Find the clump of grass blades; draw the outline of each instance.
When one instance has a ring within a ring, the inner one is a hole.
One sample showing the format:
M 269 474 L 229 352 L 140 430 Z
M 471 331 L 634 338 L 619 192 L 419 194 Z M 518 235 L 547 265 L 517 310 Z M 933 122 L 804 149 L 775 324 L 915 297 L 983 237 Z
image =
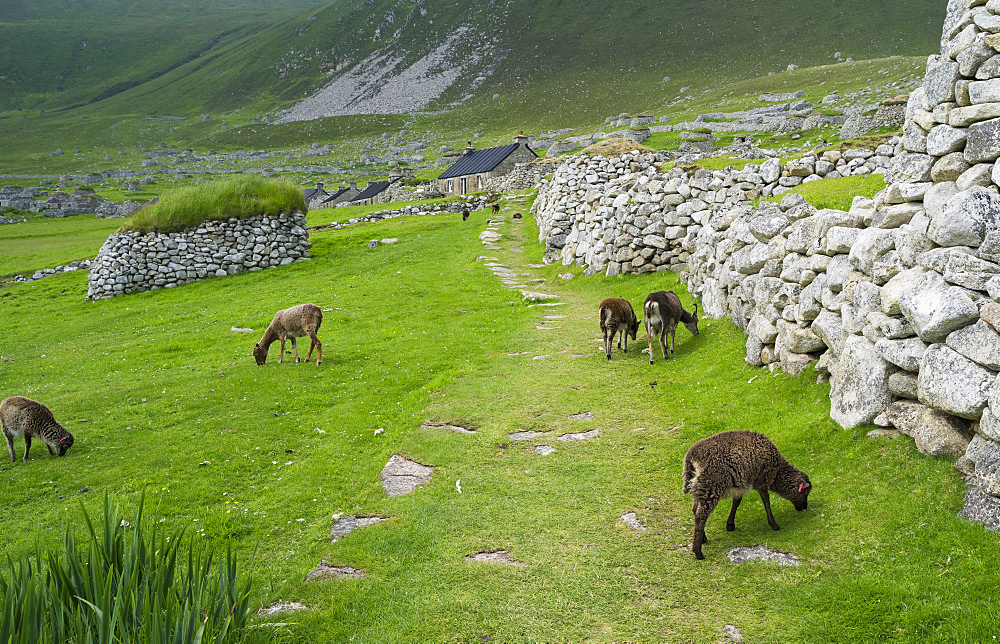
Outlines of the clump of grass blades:
M 231 218 L 245 218 L 263 215 L 305 213 L 307 209 L 302 193 L 297 187 L 288 181 L 267 179 L 253 174 L 166 192 L 159 200 L 140 210 L 122 226 L 122 231 L 152 232 L 173 232 L 197 226 L 207 220 L 223 220 Z
M 251 575 L 241 578 L 231 549 L 217 559 L 213 548 L 197 545 L 193 538 L 184 541 L 184 528 L 168 536 L 159 525 L 143 518 L 143 500 L 136 511 L 130 526 L 105 497 L 103 523 L 96 526 L 84 509 L 88 532 L 86 543 L 79 547 L 69 527 L 61 549 L 43 554 L 37 544 L 35 552 L 15 562 L 9 558 L 7 575 L 0 575 L 0 641 L 13 643 L 74 641 L 101 643 L 142 641 L 157 644 L 206 641 L 223 642 L 243 641 L 250 612 Z

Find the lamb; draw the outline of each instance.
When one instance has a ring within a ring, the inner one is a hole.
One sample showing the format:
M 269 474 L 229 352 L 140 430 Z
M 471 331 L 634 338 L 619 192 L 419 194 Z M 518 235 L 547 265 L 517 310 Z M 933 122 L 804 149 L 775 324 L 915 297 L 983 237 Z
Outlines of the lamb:
M 500 206 L 498 203 L 494 203 L 493 205 L 492 203 L 492 209 L 491 211 L 493 215 L 499 214 L 500 210 Z
M 735 531 L 735 514 L 744 494 L 756 489 L 763 502 L 768 522 L 773 530 L 780 530 L 770 508 L 769 490 L 790 501 L 798 511 L 807 510 L 807 500 L 811 487 L 809 477 L 786 461 L 772 441 L 762 434 L 749 431 L 725 431 L 695 442 L 686 453 L 683 466 L 683 493 L 692 495 L 695 526 L 692 545 L 692 549 L 697 559 L 704 559 L 701 547 L 706 542 L 705 527 L 707 519 L 722 498 L 731 498 L 732 504 L 726 526 L 727 531 Z
M 57 422 L 48 407 L 41 403 L 21 396 L 12 396 L 0 402 L 0 427 L 6 440 L 12 462 L 16 462 L 13 440 L 14 436 L 22 436 L 25 441 L 23 461 L 27 462 L 33 436 L 44 442 L 50 454 L 62 457 L 75 441 L 73 435 Z
M 322 310 L 314 304 L 302 304 L 277 312 L 260 341 L 256 345 L 252 352 L 258 366 L 264 365 L 267 358 L 269 346 L 276 340 L 281 340 L 281 351 L 279 357 L 279 364 L 283 362 L 284 349 L 286 337 L 291 339 L 292 346 L 296 356 L 296 363 L 301 361 L 296 344 L 296 338 L 306 336 L 311 339 L 311 345 L 306 361 L 310 361 L 313 348 L 317 350 L 317 366 L 321 365 L 322 351 L 322 344 L 317 336 L 323 317 Z
M 623 349 L 623 353 L 627 353 L 628 336 L 635 340 L 639 325 L 636 315 L 632 306 L 627 300 L 619 298 L 609 298 L 602 301 L 599 307 L 600 326 L 602 331 L 607 359 L 611 360 L 611 347 L 616 335 L 621 334 L 617 346 Z M 622 343 L 624 339 L 624 348 Z
M 695 304 L 693 313 L 689 314 L 683 308 L 679 298 L 673 291 L 649 293 L 644 305 L 644 322 L 648 337 L 650 364 L 654 362 L 653 344 L 652 335 L 658 335 L 664 359 L 669 359 L 666 335 L 670 335 L 670 342 L 669 353 L 674 353 L 675 335 L 678 321 L 682 322 L 693 335 L 699 335 L 698 327 L 697 304 Z

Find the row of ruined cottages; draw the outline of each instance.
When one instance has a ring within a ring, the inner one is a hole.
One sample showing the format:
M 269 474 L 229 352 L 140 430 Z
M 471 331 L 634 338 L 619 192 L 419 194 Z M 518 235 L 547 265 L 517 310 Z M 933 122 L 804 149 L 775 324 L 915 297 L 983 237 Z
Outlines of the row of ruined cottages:
M 478 150 L 470 142 L 465 149 L 447 159 L 453 162 L 448 169 L 439 176 L 436 182 L 436 194 L 424 194 L 423 197 L 438 196 L 454 196 L 487 190 L 487 181 L 510 174 L 518 166 L 538 159 L 538 155 L 528 147 L 528 138 L 521 133 L 514 137 L 512 144 Z M 327 191 L 323 183 L 317 183 L 317 187 L 304 190 L 304 196 L 309 209 L 328 208 L 343 204 L 358 205 L 373 205 L 397 200 L 397 188 L 401 187 L 403 180 L 414 176 L 411 168 L 396 168 L 387 180 L 373 181 L 363 188 L 359 188 L 354 181 L 333 191 Z

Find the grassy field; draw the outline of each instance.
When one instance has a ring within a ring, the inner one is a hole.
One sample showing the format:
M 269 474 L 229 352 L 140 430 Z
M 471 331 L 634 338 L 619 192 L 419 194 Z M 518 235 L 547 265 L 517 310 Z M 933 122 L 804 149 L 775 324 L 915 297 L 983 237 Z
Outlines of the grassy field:
M 734 624 L 751 641 L 987 641 L 1000 623 L 990 571 L 1000 552 L 996 535 L 955 517 L 965 489 L 951 463 L 921 456 L 909 440 L 866 439 L 863 431 L 844 432 L 829 419 L 828 386 L 746 366 L 741 332 L 726 321 L 702 320 L 697 338 L 680 329 L 676 359 L 647 363 L 643 331 L 627 354 L 602 355 L 595 309 L 603 297 L 624 296 L 638 306 L 650 290 L 679 289 L 672 274 L 616 278 L 558 279 L 567 267 L 529 268 L 542 257 L 533 221 L 503 222 L 503 251 L 483 251 L 478 239 L 486 212 L 463 224 L 452 216 L 413 217 L 312 234 L 312 260 L 270 270 L 94 303 L 85 303 L 86 275 L 74 272 L 0 290 L 0 365 L 4 396 L 20 394 L 44 401 L 77 438 L 67 457 L 56 460 L 36 445 L 31 460 L 0 472 L 3 553 L 18 554 L 35 542 L 57 545 L 63 522 L 81 522 L 80 503 L 97 515 L 105 492 L 127 509 L 146 491 L 148 511 L 207 540 L 234 544 L 245 562 L 256 547 L 256 603 L 302 600 L 311 610 L 259 623 L 278 641 L 581 641 L 721 641 L 725 624 Z M 740 428 L 764 431 L 815 484 L 808 511 L 797 513 L 785 500 L 773 500 L 780 532 L 768 529 L 759 499 L 746 497 L 733 534 L 723 530 L 727 506 L 710 517 L 705 562 L 692 559 L 690 501 L 680 493 L 682 456 L 691 442 L 717 431 Z M 324 306 L 324 363 L 255 366 L 248 353 L 276 310 L 308 300 Z M 386 498 L 377 474 L 393 453 L 436 467 L 432 481 L 406 497 Z M 475 259 L 489 254 L 517 271 L 531 288 L 560 295 L 562 307 L 529 307 Z M 0 244 L 52 245 L 47 261 L 69 262 L 86 244 L 62 248 L 39 222 L 0 227 Z M 798 568 L 728 563 L 727 548 L 758 543 L 793 553 L 804 561 Z M 385 515 L 389 520 L 329 543 L 334 514 Z M 305 584 L 304 576 L 322 560 L 365 570 L 366 578 Z M 506 549 L 523 567 L 466 562 L 470 553 Z M 474 435 L 421 427 L 428 420 L 476 427 Z M 633 533 L 619 517 L 633 511 L 649 530 Z M 507 434 L 521 430 L 550 432 L 529 442 L 513 441 Z M 595 429 L 597 438 L 563 443 L 559 435 Z M 399 237 L 398 244 L 367 249 L 368 238 Z M 9 271 L 27 270 L 27 258 L 10 260 Z M 525 211 L 528 202 L 514 200 L 504 212 Z M 556 449 L 544 457 L 532 448 L 544 443 Z M 233 334 L 231 327 L 253 327 L 253 335 Z M 592 420 L 568 419 L 589 410 Z
M 63 218 L 46 218 L 34 217 L 27 222 L 0 227 L 0 279 L 15 274 L 30 274 L 35 271 L 86 259 L 93 259 L 100 247 L 111 233 L 118 229 L 122 222 L 120 219 L 102 219 L 89 215 L 76 215 Z

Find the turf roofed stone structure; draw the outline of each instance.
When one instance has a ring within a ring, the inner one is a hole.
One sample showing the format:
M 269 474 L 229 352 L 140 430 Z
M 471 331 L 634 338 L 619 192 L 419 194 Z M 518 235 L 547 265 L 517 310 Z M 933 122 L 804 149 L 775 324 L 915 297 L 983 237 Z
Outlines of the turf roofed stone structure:
M 447 197 L 485 190 L 488 180 L 504 176 L 512 172 L 518 165 L 528 163 L 539 158 L 528 146 L 528 138 L 520 133 L 514 139 L 513 143 L 505 146 L 476 150 L 470 142 L 458 161 L 438 177 L 438 190 Z
M 924 84 L 909 95 L 903 134 L 878 148 L 812 153 L 783 165 L 777 158 L 735 169 L 661 172 L 659 155 L 634 153 L 607 160 L 580 155 L 566 159 L 550 180 L 543 181 L 533 209 L 550 258 L 588 266 L 587 275 L 606 270 L 608 276 L 675 269 L 709 318 L 728 318 L 746 332 L 746 362 L 799 377 L 811 368 L 820 380 L 830 380 L 831 419 L 846 429 L 875 425 L 909 437 L 923 455 L 952 459 L 969 484 L 962 516 L 1000 532 L 1000 0 L 948 0 L 940 53 L 928 58 Z M 879 172 L 888 185 L 873 198 L 856 197 L 848 210 L 818 209 L 796 194 L 784 195 L 791 187 L 828 177 Z M 783 195 L 780 205 L 754 198 Z

